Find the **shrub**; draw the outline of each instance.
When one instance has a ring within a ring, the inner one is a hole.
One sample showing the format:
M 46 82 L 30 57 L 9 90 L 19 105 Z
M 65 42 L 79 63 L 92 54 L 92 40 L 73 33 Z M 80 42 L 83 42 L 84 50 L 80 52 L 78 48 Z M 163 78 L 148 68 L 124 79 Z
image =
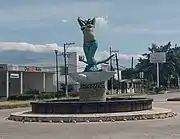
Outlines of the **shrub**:
M 43 100 L 44 99 L 51 99 L 55 98 L 55 97 L 54 93 L 49 93 L 44 92 L 40 93 L 38 96 L 37 94 L 37 99 Z
M 59 93 L 51 92 L 42 92 L 40 93 L 36 94 L 38 93 L 29 94 L 15 95 L 11 96 L 7 99 L 8 101 L 13 100 L 34 100 L 38 99 L 41 100 L 48 99 L 61 98 L 66 96 L 65 92 L 57 92 Z M 70 91 L 69 96 L 73 97 L 77 97 L 78 96 L 78 92 L 71 92 Z
M 36 99 L 36 95 L 32 94 L 23 94 L 21 95 L 15 95 L 8 97 L 7 101 L 8 99 L 8 101 L 11 100 L 32 100 Z
M 158 94 L 161 90 L 162 92 L 162 88 L 160 87 L 155 87 L 155 92 Z
M 68 95 L 71 97 L 78 97 L 79 95 L 79 93 L 77 92 L 70 92 Z

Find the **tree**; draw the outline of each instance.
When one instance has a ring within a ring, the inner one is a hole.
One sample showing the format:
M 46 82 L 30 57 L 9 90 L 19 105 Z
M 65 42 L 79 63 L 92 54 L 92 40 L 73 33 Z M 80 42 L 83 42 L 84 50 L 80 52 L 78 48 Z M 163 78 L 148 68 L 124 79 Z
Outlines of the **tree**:
M 144 72 L 144 78 L 146 78 L 151 83 L 156 81 L 156 64 L 154 64 L 150 63 L 150 54 L 156 52 L 165 52 L 166 54 L 166 63 L 162 64 L 160 64 L 160 84 L 163 85 L 167 85 L 167 82 L 171 75 L 172 76 L 176 77 L 179 76 L 180 72 L 180 47 L 176 45 L 175 47 L 172 47 L 171 42 L 169 42 L 165 45 L 163 45 L 159 46 L 155 44 L 152 44 L 152 46 L 148 48 L 148 53 L 143 54 L 144 58 L 140 58 L 138 61 L 138 63 L 135 67 L 137 72 Z
M 139 78 L 139 73 L 135 70 L 137 69 L 127 68 L 121 72 L 122 79 L 126 79 Z

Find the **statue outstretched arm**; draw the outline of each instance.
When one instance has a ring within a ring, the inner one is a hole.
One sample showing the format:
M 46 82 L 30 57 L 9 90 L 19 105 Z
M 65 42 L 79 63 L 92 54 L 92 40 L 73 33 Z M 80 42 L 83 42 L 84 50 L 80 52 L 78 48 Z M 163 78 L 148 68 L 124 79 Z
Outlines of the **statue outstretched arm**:
M 111 56 L 104 60 L 99 61 L 95 64 L 98 65 L 104 63 L 105 63 L 111 59 L 114 55 L 111 55 Z
M 85 26 L 85 22 L 81 19 L 80 18 L 79 16 L 78 19 L 77 19 L 80 26 Z

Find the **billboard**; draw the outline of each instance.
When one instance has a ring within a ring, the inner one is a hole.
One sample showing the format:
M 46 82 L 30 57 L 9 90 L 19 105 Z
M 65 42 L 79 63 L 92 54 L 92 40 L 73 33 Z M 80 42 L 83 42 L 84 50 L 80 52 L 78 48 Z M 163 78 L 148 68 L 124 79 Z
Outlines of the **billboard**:
M 151 53 L 150 56 L 150 63 L 165 63 L 166 61 L 166 53 L 164 52 L 159 52 L 155 53 Z

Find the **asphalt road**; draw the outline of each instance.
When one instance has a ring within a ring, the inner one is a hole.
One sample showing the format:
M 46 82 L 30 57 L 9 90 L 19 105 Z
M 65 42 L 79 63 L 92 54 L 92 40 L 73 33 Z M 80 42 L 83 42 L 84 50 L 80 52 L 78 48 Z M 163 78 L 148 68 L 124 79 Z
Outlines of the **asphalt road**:
M 171 118 L 159 120 L 134 121 L 126 121 L 111 123 L 84 123 L 78 124 L 80 123 L 72 124 L 61 124 L 53 123 L 55 124 L 43 123 L 24 123 L 16 122 L 5 120 L 10 113 L 18 111 L 27 110 L 27 108 L 20 109 L 6 110 L 0 110 L 0 139 L 58 139 L 180 139 L 180 102 L 166 102 L 165 100 L 169 97 L 180 96 L 180 93 L 169 93 L 171 94 L 152 95 L 147 97 L 154 98 L 155 102 L 154 101 L 154 106 L 172 109 L 173 111 L 178 113 L 178 116 Z

